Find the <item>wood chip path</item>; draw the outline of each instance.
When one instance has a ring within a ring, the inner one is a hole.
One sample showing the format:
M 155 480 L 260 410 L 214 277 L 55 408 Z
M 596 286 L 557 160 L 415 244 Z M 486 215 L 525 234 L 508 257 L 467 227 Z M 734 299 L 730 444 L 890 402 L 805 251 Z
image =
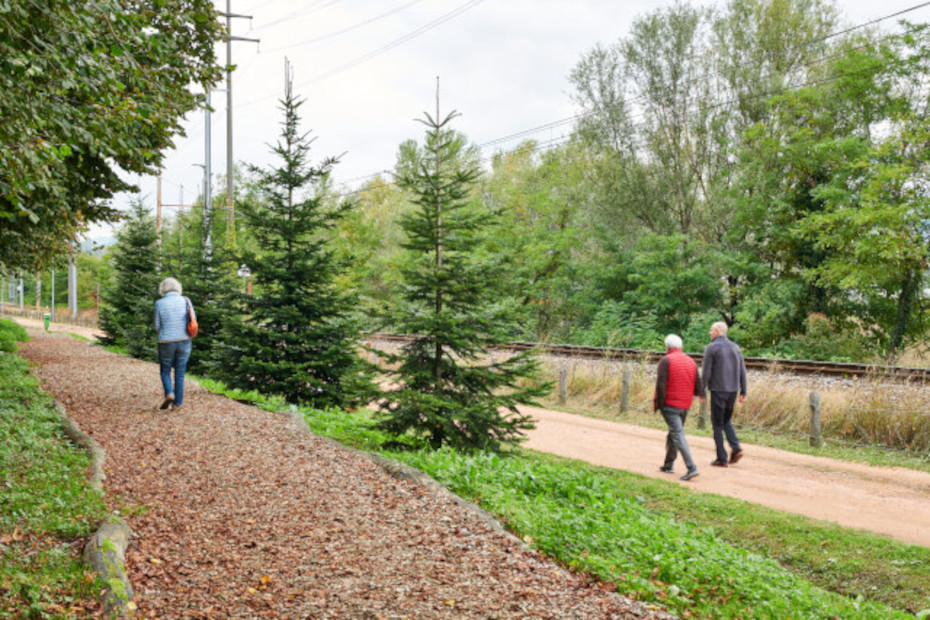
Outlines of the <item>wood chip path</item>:
M 189 382 L 184 406 L 178 413 L 159 412 L 160 384 L 156 365 L 111 354 L 97 346 L 65 336 L 31 330 L 33 337 L 21 350 L 35 364 L 44 388 L 60 401 L 74 420 L 106 449 L 107 502 L 124 516 L 134 533 L 127 555 L 128 572 L 136 592 L 137 617 L 184 618 L 657 618 L 670 616 L 641 606 L 524 548 L 445 495 L 421 485 L 391 477 L 369 459 L 302 431 L 291 420 L 212 394 Z

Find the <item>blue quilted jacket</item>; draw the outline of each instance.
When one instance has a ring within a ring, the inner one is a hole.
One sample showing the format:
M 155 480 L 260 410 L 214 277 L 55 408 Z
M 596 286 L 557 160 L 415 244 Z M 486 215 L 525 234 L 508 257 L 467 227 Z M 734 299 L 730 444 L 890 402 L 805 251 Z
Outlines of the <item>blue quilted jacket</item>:
M 179 341 L 191 339 L 187 331 L 188 315 L 188 300 L 173 290 L 155 302 L 154 315 L 154 323 L 158 336 L 158 343 Z

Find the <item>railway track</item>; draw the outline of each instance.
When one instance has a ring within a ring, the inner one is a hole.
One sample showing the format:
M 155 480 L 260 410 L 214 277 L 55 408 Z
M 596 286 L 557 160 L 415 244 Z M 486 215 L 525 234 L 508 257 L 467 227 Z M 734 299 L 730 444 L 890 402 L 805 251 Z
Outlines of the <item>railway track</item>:
M 866 377 L 923 382 L 930 380 L 930 368 L 917 368 L 881 365 L 817 361 L 809 360 L 792 360 L 768 358 L 746 357 L 745 362 L 748 369 L 806 375 L 816 375 L 840 377 Z M 615 361 L 657 362 L 665 353 L 639 349 L 600 347 L 573 345 L 557 345 L 527 342 L 511 342 L 498 348 L 499 350 L 518 351 L 538 349 L 541 354 L 553 357 Z M 409 342 L 413 340 L 413 336 L 381 333 L 370 333 L 369 338 L 380 341 L 401 342 Z M 698 353 L 688 353 L 696 362 L 701 363 L 704 355 Z

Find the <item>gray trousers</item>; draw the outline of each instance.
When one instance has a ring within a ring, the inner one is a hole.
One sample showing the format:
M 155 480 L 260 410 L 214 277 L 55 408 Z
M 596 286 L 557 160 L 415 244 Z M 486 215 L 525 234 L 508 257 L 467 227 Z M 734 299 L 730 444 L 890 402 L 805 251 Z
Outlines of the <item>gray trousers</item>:
M 678 409 L 672 407 L 662 406 L 661 411 L 669 429 L 666 442 L 666 447 L 665 466 L 672 467 L 680 451 L 687 468 L 691 470 L 696 468 L 684 432 L 684 426 L 688 410 Z

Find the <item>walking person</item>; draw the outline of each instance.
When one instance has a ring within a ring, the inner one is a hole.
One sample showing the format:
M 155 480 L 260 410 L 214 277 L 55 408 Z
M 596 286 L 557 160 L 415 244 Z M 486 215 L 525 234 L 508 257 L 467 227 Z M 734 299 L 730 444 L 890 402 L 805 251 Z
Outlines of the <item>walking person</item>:
M 673 473 L 674 463 L 680 452 L 688 471 L 679 478 L 686 481 L 698 476 L 698 469 L 691 455 L 684 431 L 684 426 L 688 412 L 695 396 L 703 397 L 704 391 L 703 384 L 696 363 L 682 351 L 682 339 L 673 333 L 665 338 L 666 354 L 660 361 L 657 367 L 657 376 L 654 400 L 654 410 L 661 411 L 669 430 L 666 441 L 666 451 L 665 460 L 660 470 L 667 473 Z
M 705 385 L 711 394 L 711 417 L 717 458 L 710 464 L 720 467 L 727 467 L 729 463 L 735 464 L 742 458 L 743 453 L 732 422 L 734 407 L 737 400 L 742 403 L 746 402 L 747 388 L 747 376 L 744 359 L 740 347 L 727 338 L 728 325 L 723 322 L 715 322 L 710 329 L 711 342 L 705 349 L 702 370 Z M 732 449 L 729 459 L 724 444 L 724 436 Z
M 188 331 L 188 323 L 190 318 L 196 319 L 193 306 L 188 298 L 181 295 L 182 287 L 179 281 L 174 278 L 164 278 L 159 287 L 160 298 L 155 302 L 154 313 L 154 323 L 158 336 L 158 347 L 161 378 L 164 390 L 164 400 L 160 406 L 162 410 L 172 407 L 174 411 L 182 406 L 184 395 L 184 381 L 187 364 L 191 354 L 192 339 Z M 173 387 L 171 374 L 174 370 L 174 382 Z

